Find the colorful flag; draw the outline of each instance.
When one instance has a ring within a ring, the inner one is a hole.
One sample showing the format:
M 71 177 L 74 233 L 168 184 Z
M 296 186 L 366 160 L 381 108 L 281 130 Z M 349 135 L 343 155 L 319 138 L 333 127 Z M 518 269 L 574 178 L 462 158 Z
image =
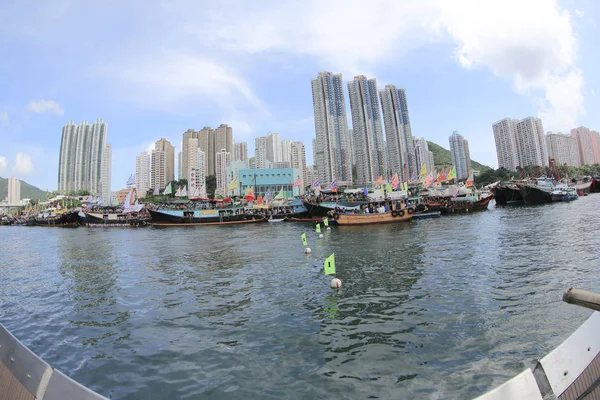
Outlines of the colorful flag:
M 321 190 L 320 182 L 321 181 L 317 178 L 314 182 L 311 187 L 314 189 L 318 189 Z
M 403 182 L 403 189 L 404 191 L 408 191 L 408 182 Z
M 364 187 L 363 191 L 363 195 L 366 196 L 368 196 L 368 191 L 367 187 Z
M 454 165 L 450 171 L 449 175 L 447 179 L 449 180 L 456 179 L 456 169 Z
M 154 196 L 155 194 L 155 196 L 160 194 L 159 188 L 158 186 L 154 189 L 153 194 Z
M 260 193 L 257 199 L 257 204 L 262 204 L 263 202 L 262 194 L 261 196 Z
M 393 187 L 398 187 L 398 186 L 400 182 L 398 176 L 398 174 L 395 174 L 390 182 Z
M 263 199 L 264 202 L 267 202 L 271 200 L 272 198 L 272 194 L 269 187 L 267 190 Z
M 392 191 L 392 185 L 388 183 L 387 185 L 386 183 L 386 191 L 389 193 L 393 192 Z
M 323 221 L 324 222 L 324 226 L 327 227 L 328 227 L 328 219 L 326 216 Z
M 297 180 L 293 185 L 293 187 L 297 187 L 302 186 L 302 181 L 300 177 L 300 175 Z
M 255 198 L 254 193 L 253 187 L 248 187 L 248 188 L 244 197 L 247 201 L 254 201 Z
M 375 185 L 379 185 L 383 183 L 383 176 L 380 176 L 374 183 Z
M 473 171 L 471 171 L 469 176 L 466 181 L 465 184 L 466 187 L 473 186 L 474 182 L 474 176 Z
M 317 223 L 316 226 L 316 233 L 321 233 L 320 223 Z
M 172 190 L 171 183 L 169 183 L 163 192 L 163 196 L 164 195 L 172 194 Z
M 417 174 L 415 170 L 409 180 L 412 183 L 416 183 L 418 180 Z
M 335 192 L 337 192 L 338 184 L 337 179 L 334 179 L 327 187 L 327 189 L 329 189 Z
M 427 172 L 426 166 L 425 163 L 423 163 L 420 171 L 418 176 L 420 177 L 418 178 L 424 178 L 426 176 Z
M 304 246 L 307 246 L 307 242 L 306 235 L 305 233 L 302 233 L 301 238 L 302 242 Z
M 276 195 L 274 199 L 285 199 L 285 193 L 283 189 L 283 186 L 282 186 L 278 194 Z
M 327 257 L 324 263 L 324 271 L 326 275 L 331 275 L 336 273 L 335 266 L 335 260 L 334 253 L 333 253 L 328 257 Z
M 236 189 L 238 185 L 238 181 L 236 179 L 232 179 L 228 185 L 227 190 L 229 191 L 234 190 Z

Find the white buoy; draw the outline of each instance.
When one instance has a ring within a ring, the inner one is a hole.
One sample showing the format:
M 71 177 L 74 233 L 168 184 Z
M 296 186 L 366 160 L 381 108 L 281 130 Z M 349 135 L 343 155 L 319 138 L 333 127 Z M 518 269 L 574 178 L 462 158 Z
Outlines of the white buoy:
M 328 231 L 331 231 L 331 228 L 329 227 L 328 226 L 326 230 Z
M 330 287 L 334 289 L 342 287 L 341 286 L 341 280 L 337 278 L 333 278 L 330 283 Z
M 323 234 L 319 234 L 319 238 L 323 238 L 324 237 Z
M 305 254 L 309 254 L 311 253 L 311 249 L 307 247 L 306 247 L 304 251 Z

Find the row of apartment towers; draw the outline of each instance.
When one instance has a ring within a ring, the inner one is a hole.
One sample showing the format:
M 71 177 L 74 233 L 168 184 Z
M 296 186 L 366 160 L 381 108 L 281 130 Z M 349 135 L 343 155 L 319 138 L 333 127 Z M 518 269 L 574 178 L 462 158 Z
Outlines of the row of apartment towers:
M 221 124 L 217 129 L 206 127 L 199 130 L 188 129 L 182 136 L 182 149 L 177 158 L 177 179 L 185 179 L 189 182 L 194 181 L 192 186 L 199 187 L 204 185 L 208 176 L 215 176 L 217 189 L 225 194 L 229 179 L 227 172 L 233 163 L 236 169 L 247 168 L 293 168 L 300 171 L 303 182 L 309 182 L 312 176 L 306 165 L 305 147 L 301 141 L 281 140 L 279 133 L 272 133 L 255 139 L 255 159 L 253 164 L 249 165 L 248 148 L 248 142 L 236 142 L 233 138 L 232 128 L 225 124 Z M 136 186 L 139 194 L 143 195 L 149 190 L 164 189 L 168 183 L 174 179 L 175 152 L 173 146 L 164 138 L 157 141 L 151 154 L 144 152 L 136 157 Z
M 570 134 L 552 133 L 544 134 L 543 124 L 540 118 L 528 117 L 521 120 L 505 118 L 492 125 L 495 141 L 499 167 L 512 171 L 520 167 L 536 166 L 543 167 L 550 165 L 550 160 L 554 160 L 554 165 L 581 166 L 585 165 L 600 164 L 600 134 L 582 126 L 571 130 Z
M 347 83 L 351 109 L 352 129 L 348 128 L 342 74 L 334 74 L 330 72 L 320 72 L 317 77 L 311 80 L 314 112 L 315 136 L 313 143 L 314 160 L 321 182 L 330 182 L 336 178 L 341 185 L 370 185 L 381 176 L 387 180 L 397 173 L 401 181 L 407 181 L 425 165 L 428 171 L 433 168 L 433 155 L 428 149 L 426 139 L 413 139 L 410 122 L 405 89 L 398 89 L 393 85 L 386 85 L 383 90 L 377 90 L 377 79 L 368 79 L 362 75 Z M 382 128 L 385 127 L 385 140 Z
M 90 125 L 85 119 L 81 124 L 77 125 L 70 121 L 63 127 L 59 157 L 58 180 L 58 190 L 63 193 L 76 192 L 82 190 L 88 190 L 91 194 L 100 196 L 109 205 L 111 194 L 111 184 L 112 150 L 111 145 L 106 143 L 108 125 L 99 118 L 96 122 Z

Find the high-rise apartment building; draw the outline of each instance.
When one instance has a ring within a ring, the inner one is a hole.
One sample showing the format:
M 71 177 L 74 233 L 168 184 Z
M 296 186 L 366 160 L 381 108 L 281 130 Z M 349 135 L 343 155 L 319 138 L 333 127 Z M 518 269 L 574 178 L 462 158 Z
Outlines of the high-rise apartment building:
M 307 172 L 306 157 L 304 144 L 300 141 L 291 142 L 291 168 L 298 170 L 302 172 L 301 178 L 303 187 L 312 184 L 308 181 Z M 295 183 L 298 177 L 294 177 L 294 183 Z
M 432 161 L 432 157 L 430 157 L 433 153 L 429 151 L 428 146 L 426 139 L 422 138 L 414 138 L 413 141 L 414 145 L 415 157 L 415 162 L 418 167 L 417 175 L 424 164 L 427 172 L 428 173 L 434 170 L 434 165 Z M 406 180 L 411 179 L 410 178 L 400 180 Z M 411 173 L 411 177 L 412 175 L 415 173 Z
M 155 148 L 152 153 L 151 158 L 151 188 L 156 190 L 157 186 L 161 190 L 165 188 L 167 184 L 174 180 L 174 148 L 166 138 L 162 138 L 155 143 Z
M 17 204 L 19 203 L 21 199 L 20 190 L 20 181 L 17 179 L 13 177 L 9 177 L 8 180 L 8 195 L 7 200 L 9 205 Z
M 408 180 L 411 175 L 418 169 L 414 147 L 405 90 L 403 89 L 398 89 L 393 85 L 386 85 L 384 90 L 378 91 L 381 99 L 386 136 L 388 163 L 391 175 L 398 173 L 401 181 Z
M 102 204 L 109 205 L 111 204 L 111 192 L 112 170 L 112 148 L 110 144 L 106 144 L 104 148 L 102 153 L 101 166 L 101 170 L 99 190 L 100 194 L 101 194 Z
M 571 136 L 575 137 L 579 165 L 591 165 L 596 163 L 600 163 L 600 159 L 597 159 L 599 151 L 598 147 L 600 139 L 598 137 L 598 133 L 594 131 L 590 131 L 587 127 L 581 126 L 571 130 Z
M 255 169 L 262 169 L 271 168 L 272 163 L 268 160 L 267 153 L 267 137 L 257 137 L 255 140 Z
M 58 184 L 59 191 L 64 192 L 87 190 L 94 195 L 98 195 L 101 178 L 102 158 L 106 143 L 107 125 L 99 118 L 96 123 L 89 125 L 86 120 L 76 126 L 71 120 L 63 127 L 59 157 Z
M 184 176 L 188 181 L 191 179 L 191 174 L 193 169 L 197 169 L 198 162 L 197 158 L 199 147 L 198 138 L 191 138 L 187 139 L 187 153 L 185 157 L 188 169 L 185 171 Z M 202 170 L 206 170 L 205 165 Z
M 290 139 L 286 139 L 281 141 L 281 157 L 280 161 L 285 162 L 290 162 L 291 164 L 292 140 Z
M 140 155 L 136 156 L 136 189 L 138 197 L 142 198 L 146 197 L 148 191 L 151 187 L 150 182 L 150 155 L 146 152 L 142 152 Z
M 206 159 L 205 154 L 200 148 L 196 148 L 196 153 L 194 157 L 193 161 L 188 164 L 189 168 L 188 173 L 188 185 L 189 187 L 188 192 L 191 196 L 196 188 L 200 191 L 202 187 L 206 184 Z
M 182 156 L 181 167 L 184 177 L 189 173 L 189 161 L 188 157 L 192 154 L 196 154 L 194 149 L 189 150 L 189 139 L 198 139 L 197 146 L 205 153 L 206 159 L 206 168 L 208 175 L 215 175 L 215 154 L 222 149 L 232 154 L 234 153 L 234 142 L 232 132 L 232 128 L 226 124 L 222 124 L 215 129 L 205 126 L 199 131 L 189 129 L 183 133 L 182 148 Z
M 549 159 L 554 159 L 555 165 L 580 166 L 579 165 L 576 139 L 569 135 L 559 133 L 555 134 L 550 132 L 545 136 Z
M 177 156 L 177 174 L 178 178 L 176 179 L 180 180 L 186 178 L 185 174 L 182 167 L 183 157 L 182 152 L 180 151 Z
M 456 169 L 456 174 L 457 180 L 467 179 L 469 172 L 467 168 L 468 166 L 466 155 L 468 145 L 465 147 L 465 141 L 463 136 L 454 131 L 450 136 L 449 140 L 452 162 Z
M 217 152 L 215 156 L 216 160 L 216 188 L 221 194 L 226 195 L 227 191 L 228 182 L 227 169 L 231 163 L 231 153 L 226 151 L 223 149 L 219 152 Z
M 516 123 L 519 121 L 509 118 L 505 118 L 492 125 L 496 148 L 498 163 L 499 168 L 504 168 L 510 171 L 514 171 L 520 164 L 518 157 L 518 153 L 516 145 Z
M 348 129 L 348 141 L 349 145 L 348 145 L 350 157 L 350 160 L 351 166 L 355 166 L 356 161 L 355 160 L 355 151 L 353 133 L 353 129 Z
M 471 162 L 470 153 L 468 142 L 466 139 L 463 139 L 463 141 L 465 149 L 465 157 L 467 165 L 467 174 L 469 174 L 471 172 L 472 168 Z
M 352 172 L 351 157 L 349 149 L 348 130 L 344 93 L 341 74 L 333 74 L 329 72 L 320 72 L 317 77 L 311 80 L 315 127 L 315 140 L 313 144 L 314 163 L 317 167 L 319 178 L 323 184 L 337 179 L 340 185 L 352 183 Z
M 540 166 L 544 167 L 549 165 L 547 151 L 542 122 L 540 118 L 528 117 L 516 123 L 516 145 L 518 154 L 519 164 L 521 167 L 534 166 Z
M 238 142 L 240 143 L 235 143 L 234 146 L 233 157 L 234 161 L 239 160 L 244 161 L 246 164 L 246 168 L 248 168 L 249 167 L 248 162 L 248 143 L 246 142 Z
M 269 133 L 266 137 L 266 141 L 267 159 L 272 163 L 282 161 L 281 146 L 281 141 L 279 133 Z
M 352 119 L 356 161 L 356 184 L 361 185 L 373 184 L 381 175 L 385 180 L 388 176 L 386 168 L 386 154 L 383 136 L 383 131 L 378 100 L 376 79 L 369 79 L 361 75 L 348 82 L 348 87 Z

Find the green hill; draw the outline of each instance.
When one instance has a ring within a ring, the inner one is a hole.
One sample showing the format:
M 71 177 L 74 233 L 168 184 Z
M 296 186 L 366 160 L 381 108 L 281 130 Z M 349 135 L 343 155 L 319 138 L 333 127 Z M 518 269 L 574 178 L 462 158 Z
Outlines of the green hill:
M 46 192 L 21 180 L 20 185 L 21 198 L 38 199 L 46 200 Z M 8 179 L 0 177 L 0 200 L 4 200 L 8 195 Z
M 434 157 L 434 162 L 436 167 L 444 167 L 451 166 L 452 164 L 450 151 L 442 147 L 435 143 L 428 141 L 428 146 L 429 150 L 433 153 Z M 487 169 L 491 169 L 491 167 L 482 164 L 475 161 L 471 159 L 471 165 L 473 169 L 481 171 Z

